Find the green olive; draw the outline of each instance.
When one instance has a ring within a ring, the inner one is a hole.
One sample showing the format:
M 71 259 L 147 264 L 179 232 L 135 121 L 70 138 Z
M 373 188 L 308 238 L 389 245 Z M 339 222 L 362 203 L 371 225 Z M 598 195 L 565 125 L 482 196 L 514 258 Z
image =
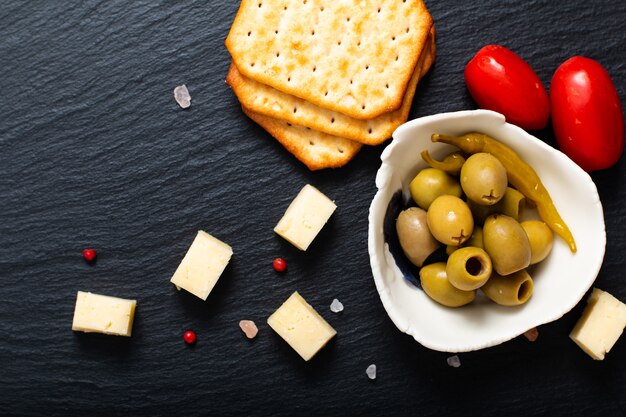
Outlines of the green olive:
M 542 261 L 548 256 L 551 251 L 553 244 L 553 233 L 544 221 L 537 220 L 529 220 L 520 223 L 527 235 L 530 243 L 531 253 L 531 257 L 530 264 L 532 265 Z
M 455 246 L 459 246 L 465 242 L 472 234 L 474 225 L 473 218 L 470 210 L 466 203 L 458 197 L 450 195 L 443 195 L 436 198 L 429 207 L 427 214 L 427 219 L 429 228 L 434 237 L 443 244 Z
M 420 279 L 421 285 L 426 294 L 435 301 L 443 305 L 450 307 L 459 307 L 467 304 L 471 302 L 475 299 L 475 291 L 466 291 L 460 290 L 453 286 L 448 280 L 446 276 L 446 265 L 443 261 L 422 267 L 420 271 Z
M 459 197 L 462 195 L 462 190 L 460 185 L 457 180 L 442 170 L 434 168 L 425 168 L 419 172 L 409 185 L 409 189 L 412 197 L 416 204 L 423 209 L 427 210 L 434 199 L 442 195 L 453 195 Z
M 504 196 L 497 204 L 498 211 L 503 214 L 507 215 L 517 220 L 519 219 L 519 214 L 523 205 L 527 198 L 522 193 L 515 189 L 507 186 Z
M 506 306 L 515 306 L 525 303 L 531 297 L 533 290 L 533 283 L 532 279 L 526 270 L 521 270 L 507 276 L 503 276 L 493 273 L 489 280 L 481 287 L 482 292 L 490 299 L 498 304 Z
M 427 214 L 425 210 L 417 207 L 412 207 L 405 210 L 400 213 L 396 222 L 396 228 L 400 244 L 404 253 L 411 262 L 416 266 L 421 267 L 425 259 L 441 245 L 432 235 L 427 224 Z
M 473 232 L 469 239 L 465 242 L 465 246 L 470 246 L 477 247 L 483 249 L 484 249 L 483 238 L 483 228 L 480 226 L 475 225 L 473 231 Z
M 513 188 L 507 187 L 503 197 L 499 202 L 491 206 L 475 203 L 470 200 L 468 201 L 468 205 L 472 211 L 475 221 L 480 224 L 484 223 L 485 219 L 490 215 L 497 213 L 505 214 L 517 220 L 519 219 L 519 214 L 525 200 L 525 196 L 521 193 Z
M 473 232 L 469 239 L 463 244 L 463 247 L 476 247 L 484 249 L 483 238 L 483 230 L 481 226 L 474 224 Z M 459 247 L 448 245 L 446 248 L 447 255 L 451 255 L 455 250 L 459 249 Z
M 488 153 L 480 152 L 470 156 L 463 165 L 460 176 L 461 186 L 468 199 L 478 204 L 487 205 L 493 205 L 502 199 L 506 190 L 508 183 L 506 169 L 496 157 Z
M 483 224 L 487 217 L 495 213 L 498 213 L 498 203 L 490 206 L 476 203 L 468 199 L 467 203 L 472 213 L 474 219 L 477 224 Z
M 522 226 L 514 218 L 500 214 L 494 214 L 487 218 L 483 226 L 483 240 L 485 250 L 491 258 L 494 270 L 501 275 L 507 275 L 525 268 L 530 264 L 531 254 L 530 242 Z
M 485 284 L 491 275 L 492 271 L 492 263 L 490 258 L 486 252 L 479 247 L 462 247 L 449 256 L 446 266 L 446 272 L 449 282 L 455 287 L 461 290 L 468 291 L 474 290 L 479 288 Z

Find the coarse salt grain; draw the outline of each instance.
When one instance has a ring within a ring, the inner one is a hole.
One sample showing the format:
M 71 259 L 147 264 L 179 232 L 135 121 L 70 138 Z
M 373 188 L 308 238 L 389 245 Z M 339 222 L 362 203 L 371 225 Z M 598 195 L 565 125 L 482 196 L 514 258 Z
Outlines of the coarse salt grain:
M 452 356 L 447 358 L 447 364 L 452 367 L 457 368 L 461 366 L 460 358 L 456 355 Z
M 190 107 L 191 103 L 191 98 L 187 88 L 185 84 L 175 87 L 174 92 L 174 96 L 176 101 L 180 106 L 181 108 L 185 109 Z
M 250 320 L 242 320 L 238 323 L 241 329 L 245 334 L 248 339 L 252 339 L 255 338 L 258 332 L 258 329 L 254 322 Z
M 367 376 L 372 380 L 376 379 L 376 376 L 377 368 L 375 364 L 372 364 L 367 367 L 366 372 Z
M 330 307 L 331 312 L 336 313 L 338 313 L 344 310 L 344 306 L 343 305 L 338 299 L 334 299 L 331 304 Z
M 525 332 L 524 335 L 530 342 L 533 342 L 537 340 L 539 333 L 538 334 L 538 330 L 535 326 L 535 328 L 530 329 Z

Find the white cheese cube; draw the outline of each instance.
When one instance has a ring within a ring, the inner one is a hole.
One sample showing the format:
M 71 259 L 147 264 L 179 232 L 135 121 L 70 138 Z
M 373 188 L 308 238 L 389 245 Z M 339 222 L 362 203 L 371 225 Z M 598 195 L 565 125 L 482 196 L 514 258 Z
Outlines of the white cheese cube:
M 88 292 L 78 291 L 72 326 L 73 331 L 94 332 L 114 335 L 127 336 L 131 336 L 134 316 L 136 305 L 136 300 L 131 300 L 114 297 L 95 294 Z
M 626 326 L 626 305 L 608 293 L 595 288 L 594 289 L 588 300 L 588 304 L 581 317 L 570 334 L 570 338 L 575 342 L 588 354 L 595 360 L 603 360 L 605 356 L 610 350 L 622 334 L 623 330 Z
M 211 291 L 229 262 L 233 252 L 232 247 L 203 231 L 199 231 L 196 236 L 191 246 L 178 267 L 170 281 L 180 290 L 182 288 L 205 301 Z
M 313 186 L 306 184 L 289 206 L 283 216 L 274 229 L 274 231 L 299 249 L 305 251 L 326 223 L 337 207 L 331 200 Z
M 276 332 L 306 361 L 310 360 L 330 339 L 335 336 L 336 332 L 296 291 L 268 318 L 268 324 Z

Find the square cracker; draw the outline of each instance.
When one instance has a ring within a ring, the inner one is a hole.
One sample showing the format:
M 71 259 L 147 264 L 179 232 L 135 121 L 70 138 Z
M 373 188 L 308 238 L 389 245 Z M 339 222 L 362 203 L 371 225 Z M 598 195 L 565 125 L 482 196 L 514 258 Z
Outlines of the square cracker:
M 422 0 L 243 0 L 226 40 L 226 45 L 238 69 L 244 76 L 315 104 L 360 119 L 369 119 L 399 108 L 432 24 L 432 19 Z
M 244 113 L 274 137 L 292 154 L 312 171 L 327 168 L 338 168 L 348 163 L 358 152 L 363 144 L 344 138 L 333 136 L 304 127 L 293 125 L 288 122 L 255 113 L 242 106 Z
M 315 105 L 309 102 L 243 76 L 232 63 L 226 80 L 237 96 L 241 104 L 250 111 L 289 122 L 296 125 L 307 127 L 332 135 L 347 138 L 368 145 L 377 145 L 388 139 L 396 128 L 407 120 L 417 84 L 420 78 L 428 72 L 434 60 L 435 52 L 435 32 L 433 27 L 421 53 L 413 75 L 408 86 L 400 108 L 395 111 L 383 114 L 373 119 L 367 120 L 356 119 Z

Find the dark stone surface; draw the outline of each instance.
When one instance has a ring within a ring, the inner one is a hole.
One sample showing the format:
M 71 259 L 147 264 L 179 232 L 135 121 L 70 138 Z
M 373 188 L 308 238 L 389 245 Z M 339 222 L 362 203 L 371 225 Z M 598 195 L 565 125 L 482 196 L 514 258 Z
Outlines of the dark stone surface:
M 541 327 L 538 341 L 532 344 L 522 337 L 483 351 L 461 354 L 462 368 L 447 367 L 448 354 L 427 350 L 394 327 L 381 305 L 371 275 L 367 250 L 367 215 L 382 146 L 364 149 L 347 168 L 311 173 L 242 113 L 234 96 L 224 82 L 230 58 L 223 44 L 239 2 L 159 1 L 89 1 L 3 1 L 0 12 L 0 414 L 5 415 L 421 415 L 623 415 L 626 404 L 626 340 L 620 340 L 604 362 L 593 362 L 567 336 L 582 310 L 583 303 L 556 322 Z M 582 54 L 599 60 L 612 76 L 623 102 L 626 95 L 626 3 L 613 1 L 426 1 L 438 28 L 438 56 L 433 70 L 419 85 L 410 118 L 475 107 L 464 87 L 463 66 L 480 47 L 491 42 L 508 46 L 532 64 L 547 87 L 555 67 L 572 55 Z M 296 289 L 338 330 L 338 337 L 311 362 L 306 364 L 266 325 L 266 317 Z M 168 281 L 198 229 L 206 230 L 234 246 L 235 256 L 206 303 L 175 290 Z M 622 160 L 615 168 L 594 174 L 605 210 L 608 242 L 605 262 L 595 285 L 626 301 L 624 277 L 626 165 Z M 316 185 L 340 207 L 308 252 L 302 254 L 271 231 L 292 197 L 306 183 Z M 77 289 L 139 300 L 132 339 L 73 333 L 70 328 Z M 173 87 L 186 82 L 193 99 L 190 110 L 180 110 L 172 98 Z M 255 320 L 261 329 L 256 340 L 247 341 L 236 324 L 243 318 Z M 278 276 L 270 266 L 276 255 L 288 259 L 288 273 Z M 80 254 L 85 247 L 94 247 L 99 253 L 96 265 L 86 265 Z M 181 341 L 186 328 L 197 330 L 199 342 L 191 349 Z M 334 297 L 344 302 L 345 312 L 335 315 L 327 309 Z M 378 379 L 370 382 L 364 371 L 371 362 L 378 365 Z M 555 144 L 549 128 L 535 134 L 548 143 Z

